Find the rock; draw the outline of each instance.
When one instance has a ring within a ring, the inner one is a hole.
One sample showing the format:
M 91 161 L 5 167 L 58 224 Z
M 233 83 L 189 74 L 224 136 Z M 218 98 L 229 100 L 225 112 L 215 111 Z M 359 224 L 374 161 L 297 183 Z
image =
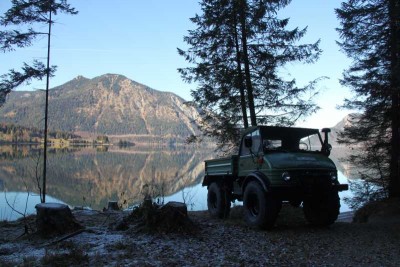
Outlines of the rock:
M 43 236 L 49 236 L 55 234 L 63 234 L 78 230 L 83 228 L 76 220 L 73 215 L 70 209 L 67 205 L 58 203 L 40 203 L 35 206 L 37 213 L 36 221 L 38 233 Z

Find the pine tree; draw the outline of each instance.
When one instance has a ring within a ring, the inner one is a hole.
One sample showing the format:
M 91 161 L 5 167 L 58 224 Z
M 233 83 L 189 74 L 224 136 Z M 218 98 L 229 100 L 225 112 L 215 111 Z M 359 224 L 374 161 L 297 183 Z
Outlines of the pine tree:
M 242 71 L 238 31 L 238 19 L 234 12 L 236 8 L 233 1 L 224 1 L 206 0 L 201 3 L 203 15 L 197 15 L 190 20 L 197 26 L 197 29 L 189 31 L 189 35 L 183 38 L 191 47 L 188 51 L 178 50 L 179 54 L 184 56 L 187 61 L 195 65 L 195 67 L 185 68 L 179 70 L 184 80 L 188 82 L 197 82 L 199 85 L 196 91 L 192 91 L 193 99 L 197 106 L 203 108 L 203 131 L 212 136 L 220 136 L 221 145 L 236 137 L 235 131 L 227 131 L 227 129 L 234 128 L 235 125 L 240 124 L 247 128 L 248 126 L 247 110 L 245 97 L 244 78 Z M 225 129 L 225 135 L 219 130 Z
M 0 18 L 0 25 L 7 28 L 18 27 L 24 28 L 29 27 L 26 31 L 17 29 L 12 29 L 0 31 L 0 43 L 2 52 L 12 51 L 17 47 L 21 48 L 30 46 L 35 39 L 42 35 L 47 35 L 47 60 L 46 64 L 36 60 L 31 64 L 23 63 L 22 71 L 16 71 L 12 68 L 8 74 L 1 75 L 0 88 L 0 105 L 4 103 L 7 94 L 20 85 L 24 83 L 28 83 L 33 79 L 42 79 L 46 76 L 46 90 L 44 128 L 43 181 L 41 191 L 41 201 L 45 203 L 46 191 L 46 178 L 48 123 L 48 112 L 49 82 L 50 76 L 54 74 L 55 70 L 55 66 L 50 67 L 50 57 L 51 31 L 53 23 L 52 16 L 62 13 L 74 15 L 78 12 L 68 4 L 66 0 L 12 0 L 12 7 Z M 48 25 L 48 30 L 46 33 L 34 30 L 31 26 L 35 25 L 39 25 L 43 26 L 43 24 Z
M 358 158 L 352 156 L 351 161 L 366 170 L 363 174 L 379 184 L 384 191 L 388 192 L 389 197 L 400 197 L 399 155 L 400 151 L 399 120 L 400 112 L 399 103 L 400 81 L 400 27 L 399 23 L 400 17 L 400 2 L 396 0 L 350 0 L 342 3 L 340 8 L 335 10 L 342 26 L 338 29 L 341 39 L 340 45 L 342 49 L 353 61 L 349 69 L 344 72 L 341 83 L 351 88 L 355 94 L 354 99 L 346 99 L 344 106 L 346 108 L 362 110 L 362 114 L 353 121 L 344 131 L 341 136 L 341 141 L 347 144 L 355 144 L 360 145 L 364 148 Z
M 255 127 L 258 123 L 274 125 L 292 125 L 300 118 L 313 112 L 318 108 L 312 101 L 312 97 L 304 99 L 306 92 L 314 97 L 315 81 L 303 88 L 297 87 L 294 79 L 288 81 L 279 75 L 279 69 L 289 62 L 301 62 L 312 63 L 316 61 L 320 54 L 319 43 L 297 45 L 296 43 L 306 34 L 307 28 L 287 30 L 289 19 L 277 19 L 277 11 L 290 3 L 290 1 L 276 0 L 204 0 L 200 3 L 203 15 L 197 15 L 191 19 L 197 28 L 190 31 L 184 39 L 189 46 L 188 51 L 178 50 L 179 54 L 183 56 L 193 66 L 186 68 L 179 69 L 184 81 L 197 83 L 197 88 L 192 93 L 194 101 L 204 112 L 203 128 L 209 136 L 217 136 L 222 144 L 232 138 L 237 139 L 237 128 L 246 128 L 249 124 Z M 251 117 L 249 122 L 247 112 Z
M 14 51 L 17 47 L 22 48 L 31 46 L 38 37 L 45 35 L 50 36 L 48 32 L 44 32 L 34 29 L 33 26 L 41 27 L 44 24 L 50 25 L 54 23 L 51 19 L 50 14 L 55 15 L 59 13 L 74 14 L 78 12 L 68 4 L 66 0 L 12 0 L 12 6 L 0 19 L 0 25 L 5 29 L 0 31 L 0 52 L 9 52 Z M 0 105 L 4 103 L 7 94 L 20 85 L 28 83 L 34 79 L 41 80 L 47 76 L 47 74 L 54 75 L 56 66 L 48 67 L 42 62 L 38 60 L 34 60 L 31 64 L 24 62 L 21 71 L 12 69 L 6 74 L 0 75 Z

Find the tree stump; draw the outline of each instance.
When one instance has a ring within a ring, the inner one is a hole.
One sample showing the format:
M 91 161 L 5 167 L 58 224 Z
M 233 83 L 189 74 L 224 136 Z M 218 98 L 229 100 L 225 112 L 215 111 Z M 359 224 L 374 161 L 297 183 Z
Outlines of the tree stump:
M 168 233 L 172 232 L 187 233 L 193 233 L 197 231 L 197 228 L 188 216 L 186 203 L 177 202 L 169 202 L 163 206 L 153 203 L 151 199 L 146 199 L 139 207 L 135 208 L 129 216 L 124 219 L 124 223 L 135 223 L 135 226 L 138 231 L 151 232 L 161 232 Z M 125 225 L 121 225 L 123 229 L 126 229 Z
M 158 223 L 160 228 L 167 232 L 191 232 L 193 229 L 193 223 L 189 218 L 187 212 L 187 208 L 186 204 L 179 202 L 169 202 L 162 206 L 159 211 L 159 219 Z
M 118 202 L 116 201 L 110 201 L 109 200 L 108 205 L 107 211 L 119 211 L 120 209 L 118 205 Z
M 187 207 L 185 203 L 179 202 L 175 202 L 171 201 L 164 205 L 160 208 L 162 214 L 168 215 L 168 217 L 171 217 L 175 219 L 182 217 L 187 217 Z
M 82 227 L 75 219 L 70 209 L 67 205 L 58 203 L 40 203 L 35 206 L 37 213 L 36 221 L 38 233 L 43 236 L 47 236 L 55 234 L 63 234 L 82 229 Z

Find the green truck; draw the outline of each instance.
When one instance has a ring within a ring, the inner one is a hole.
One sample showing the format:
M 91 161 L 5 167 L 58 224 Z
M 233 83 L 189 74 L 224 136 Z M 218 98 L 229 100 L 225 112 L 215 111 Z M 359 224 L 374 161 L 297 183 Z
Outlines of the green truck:
M 294 206 L 302 206 L 305 217 L 309 223 L 320 226 L 329 225 L 335 222 L 340 211 L 340 201 L 338 192 L 348 190 L 348 184 L 339 184 L 336 166 L 329 157 L 332 147 L 328 141 L 330 129 L 324 128 L 321 132 L 317 129 L 286 127 L 257 126 L 246 129 L 242 136 L 238 154 L 224 158 L 205 161 L 205 175 L 202 185 L 208 188 L 207 200 L 208 210 L 212 217 L 225 218 L 229 216 L 231 202 L 237 201 L 243 201 L 244 219 L 249 226 L 268 229 L 273 227 L 283 202 L 287 202 Z M 324 134 L 324 140 L 320 134 Z

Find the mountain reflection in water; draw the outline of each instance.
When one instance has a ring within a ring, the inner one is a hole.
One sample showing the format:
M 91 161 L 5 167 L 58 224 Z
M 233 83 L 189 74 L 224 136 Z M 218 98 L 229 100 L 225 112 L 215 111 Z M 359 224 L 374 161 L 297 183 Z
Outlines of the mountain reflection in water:
M 47 189 L 47 202 L 53 201 L 66 203 L 72 206 L 85 206 L 94 209 L 104 209 L 110 200 L 117 201 L 125 207 L 131 206 L 139 203 L 147 192 L 152 196 L 160 196 L 159 201 L 179 201 L 187 203 L 190 210 L 202 210 L 207 209 L 206 197 L 208 190 L 200 185 L 204 174 L 204 160 L 212 158 L 216 155 L 211 148 L 207 150 L 188 146 L 177 149 L 133 147 L 124 149 L 113 147 L 107 149 L 92 148 L 50 149 L 48 154 Z M 0 146 L 0 193 L 2 193 L 0 203 L 0 219 L 7 219 L 10 210 L 4 200 L 4 192 L 13 192 L 18 195 L 17 206 L 19 211 L 24 211 L 27 192 L 30 192 L 28 213 L 35 213 L 34 204 L 39 203 L 38 190 L 36 179 L 37 158 L 41 151 L 40 147 L 18 146 Z M 339 172 L 340 183 L 347 183 L 347 178 L 341 173 L 342 167 L 336 162 Z M 7 193 L 9 202 L 13 202 L 13 195 Z M 342 211 L 348 210 L 347 205 L 342 202 Z M 42 171 L 40 161 L 37 172 L 41 175 Z M 342 201 L 344 195 L 349 195 L 349 192 L 341 192 Z
M 183 188 L 193 186 L 201 182 L 204 170 L 203 162 L 209 152 L 200 150 L 190 146 L 174 150 L 170 150 L 154 148 L 136 148 L 122 149 L 111 147 L 106 151 L 102 149 L 90 148 L 55 150 L 49 150 L 48 159 L 47 182 L 47 193 L 52 196 L 65 202 L 72 206 L 88 206 L 94 209 L 101 209 L 107 206 L 108 200 L 117 200 L 122 203 L 134 204 L 143 199 L 145 193 L 142 188 L 147 190 L 149 194 L 159 194 L 165 196 L 171 195 Z M 36 148 L 0 146 L 0 179 L 3 190 L 24 192 L 28 191 L 38 193 L 35 177 L 37 158 L 40 149 Z M 39 175 L 43 171 L 38 170 Z

